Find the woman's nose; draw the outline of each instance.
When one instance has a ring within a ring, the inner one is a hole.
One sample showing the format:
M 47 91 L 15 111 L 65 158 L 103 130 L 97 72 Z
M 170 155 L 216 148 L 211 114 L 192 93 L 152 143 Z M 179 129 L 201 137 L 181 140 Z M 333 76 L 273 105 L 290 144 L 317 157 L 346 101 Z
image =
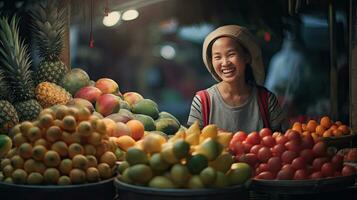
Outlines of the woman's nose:
M 222 61 L 222 66 L 226 66 L 230 64 L 230 62 L 228 58 L 223 58 Z

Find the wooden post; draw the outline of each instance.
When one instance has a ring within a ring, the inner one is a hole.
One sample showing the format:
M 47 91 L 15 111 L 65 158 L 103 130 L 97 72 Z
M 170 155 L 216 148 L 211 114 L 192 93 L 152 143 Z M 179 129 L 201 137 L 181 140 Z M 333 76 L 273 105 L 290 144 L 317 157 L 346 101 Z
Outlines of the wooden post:
M 338 90 L 337 69 L 336 48 L 336 42 L 335 19 L 335 15 L 334 0 L 329 0 L 328 16 L 329 18 L 329 31 L 330 51 L 330 94 L 331 112 L 330 114 L 333 120 L 337 120 L 338 112 Z
M 60 6 L 66 9 L 65 20 L 65 27 L 63 41 L 63 49 L 61 54 L 60 57 L 63 63 L 69 68 L 71 68 L 70 63 L 71 65 L 70 58 L 70 16 L 71 10 L 70 12 L 71 5 L 70 7 L 71 0 L 61 0 L 59 4 L 59 6 Z
M 355 133 L 357 132 L 357 2 L 353 0 L 350 0 L 349 21 L 349 67 L 350 75 L 349 79 L 350 97 L 350 126 Z

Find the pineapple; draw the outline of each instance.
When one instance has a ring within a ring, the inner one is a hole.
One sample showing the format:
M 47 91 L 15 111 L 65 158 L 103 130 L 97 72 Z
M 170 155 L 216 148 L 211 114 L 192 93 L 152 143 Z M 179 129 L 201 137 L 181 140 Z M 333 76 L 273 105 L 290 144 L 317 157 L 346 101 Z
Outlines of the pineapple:
M 35 90 L 36 97 L 42 107 L 45 108 L 50 107 L 57 104 L 67 104 L 72 98 L 71 94 L 70 94 L 63 88 L 53 83 L 47 82 L 43 82 L 39 84 L 38 84 Z
M 8 87 L 5 80 L 4 74 L 2 70 L 0 70 L 0 134 L 7 134 L 12 127 L 19 123 L 19 119 L 16 110 L 12 104 L 8 101 L 7 102 Z
M 29 55 L 27 51 L 27 47 L 24 42 L 24 41 L 19 38 L 18 18 L 15 15 L 9 23 L 7 18 L 0 18 L 0 67 L 2 67 L 5 73 L 5 77 L 11 88 L 10 90 L 13 100 L 13 104 L 18 114 L 20 121 L 31 120 L 35 120 L 42 109 L 39 103 L 35 99 L 34 86 L 33 81 L 31 78 L 31 72 L 29 68 L 31 63 Z
M 35 72 L 36 76 L 36 83 L 38 84 L 45 81 L 54 83 L 60 85 L 64 75 L 69 71 L 67 66 L 60 60 L 60 55 L 64 45 L 63 42 L 65 20 L 65 10 L 56 6 L 56 1 L 52 0 L 48 0 L 46 5 L 39 3 L 37 7 L 32 14 L 34 21 L 33 27 L 34 31 L 34 39 L 41 61 Z

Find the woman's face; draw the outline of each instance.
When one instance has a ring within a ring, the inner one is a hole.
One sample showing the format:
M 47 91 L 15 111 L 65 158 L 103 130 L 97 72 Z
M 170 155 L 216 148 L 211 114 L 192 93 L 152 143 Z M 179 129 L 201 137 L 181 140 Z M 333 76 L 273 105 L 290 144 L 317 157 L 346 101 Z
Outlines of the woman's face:
M 229 37 L 221 37 L 214 42 L 212 46 L 212 64 L 216 73 L 223 81 L 228 82 L 236 82 L 240 79 L 245 80 L 245 68 L 248 61 L 248 54 L 244 53 L 243 49 L 236 41 Z

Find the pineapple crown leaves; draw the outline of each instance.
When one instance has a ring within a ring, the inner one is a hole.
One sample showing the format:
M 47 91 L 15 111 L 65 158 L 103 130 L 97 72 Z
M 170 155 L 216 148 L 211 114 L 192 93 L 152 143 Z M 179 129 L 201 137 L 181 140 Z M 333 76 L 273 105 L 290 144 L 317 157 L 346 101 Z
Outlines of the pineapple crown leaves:
M 8 23 L 8 19 L 4 17 L 0 19 L 0 59 L 1 63 L 0 67 L 5 71 L 6 79 L 12 88 L 11 91 L 15 99 L 20 101 L 34 98 L 34 86 L 33 82 L 31 78 L 31 73 L 30 69 L 31 63 L 30 56 L 27 50 L 27 46 L 24 41 L 20 39 L 19 34 L 18 19 L 16 15 L 12 18 L 10 23 Z
M 5 79 L 5 75 L 3 70 L 0 69 L 0 100 L 2 100 L 6 99 L 6 97 L 8 93 L 8 87 L 7 83 Z
M 53 0 L 49 0 L 45 6 L 43 3 L 38 3 L 35 8 L 31 13 L 34 23 L 31 25 L 34 33 L 33 36 L 36 43 L 36 47 L 40 57 L 43 59 L 49 60 L 58 59 L 61 52 L 63 48 L 63 40 L 65 24 L 65 17 L 66 9 L 57 7 L 57 1 Z

